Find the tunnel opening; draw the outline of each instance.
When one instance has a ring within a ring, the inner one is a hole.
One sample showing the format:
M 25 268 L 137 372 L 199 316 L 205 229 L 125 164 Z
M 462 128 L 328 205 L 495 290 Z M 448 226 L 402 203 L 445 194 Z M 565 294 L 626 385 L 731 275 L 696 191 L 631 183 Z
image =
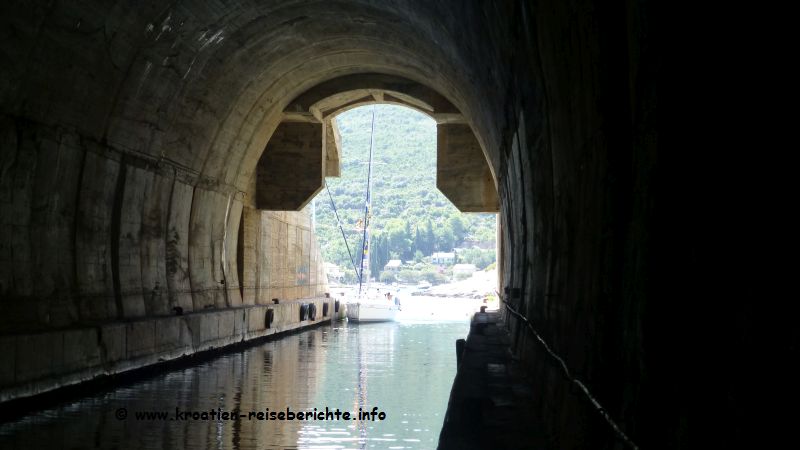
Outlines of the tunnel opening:
M 458 186 L 465 192 L 472 179 L 458 171 L 458 167 L 470 167 L 470 162 L 455 161 L 440 144 L 436 120 L 428 113 L 389 101 L 380 102 L 371 95 L 358 102 L 345 101 L 345 106 L 331 117 L 339 146 L 336 177 L 326 177 L 325 186 L 312 200 L 316 231 L 327 266 L 326 271 L 334 277 L 329 282 L 356 283 L 358 261 L 351 261 L 362 249 L 363 227 L 358 226 L 363 220 L 367 171 L 367 150 L 370 145 L 370 133 L 374 124 L 375 160 L 372 170 L 371 244 L 368 277 L 374 282 L 384 285 L 384 291 L 391 285 L 424 282 L 438 284 L 468 277 L 475 271 L 482 271 L 497 260 L 495 214 L 463 214 L 436 186 Z M 457 200 L 470 200 L 474 208 L 482 199 L 470 199 L 461 191 Z M 475 157 L 476 153 L 463 153 L 460 157 Z

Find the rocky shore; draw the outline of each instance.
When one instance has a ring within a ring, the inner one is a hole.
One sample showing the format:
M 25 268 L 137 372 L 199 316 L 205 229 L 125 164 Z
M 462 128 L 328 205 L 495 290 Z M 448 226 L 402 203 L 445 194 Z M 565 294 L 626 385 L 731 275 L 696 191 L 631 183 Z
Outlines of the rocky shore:
M 421 296 L 480 299 L 484 299 L 488 296 L 495 296 L 497 287 L 497 275 L 496 271 L 485 272 L 481 271 L 473 274 L 472 277 L 462 280 L 444 284 L 433 286 L 427 289 L 421 289 L 414 292 L 410 295 Z

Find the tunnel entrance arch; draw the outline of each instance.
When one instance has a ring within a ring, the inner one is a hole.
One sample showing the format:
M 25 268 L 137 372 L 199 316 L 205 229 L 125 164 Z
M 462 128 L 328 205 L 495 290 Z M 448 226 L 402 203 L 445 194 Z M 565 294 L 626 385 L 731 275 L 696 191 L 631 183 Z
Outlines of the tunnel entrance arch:
M 351 109 L 372 104 L 390 104 L 406 107 L 427 115 L 436 122 L 436 187 L 460 212 L 481 213 L 499 213 L 499 203 L 493 171 L 475 134 L 462 113 L 446 98 L 435 90 L 418 82 L 400 76 L 378 73 L 361 73 L 336 77 L 320 83 L 298 95 L 286 104 L 280 121 L 269 138 L 258 161 L 254 177 L 254 210 L 277 211 L 301 211 L 324 187 L 325 177 L 340 177 L 341 140 L 336 120 L 337 116 Z M 498 280 L 502 279 L 502 249 L 497 240 Z M 238 256 L 240 279 L 244 279 L 245 261 L 253 259 Z M 245 211 L 242 220 L 246 221 L 249 214 Z M 239 239 L 248 239 L 244 234 L 240 234 Z M 248 225 L 241 223 L 240 229 Z
M 281 121 L 270 138 L 259 160 L 256 172 L 256 204 L 258 209 L 273 210 L 298 210 L 303 208 L 323 186 L 324 176 L 339 176 L 340 141 L 335 117 L 345 111 L 360 106 L 383 103 L 405 106 L 430 116 L 437 122 L 437 187 L 460 211 L 498 213 L 499 202 L 493 173 L 479 142 L 463 115 L 453 104 L 435 90 L 414 81 L 396 76 L 374 73 L 366 73 L 338 77 L 319 84 L 301 94 L 287 104 Z

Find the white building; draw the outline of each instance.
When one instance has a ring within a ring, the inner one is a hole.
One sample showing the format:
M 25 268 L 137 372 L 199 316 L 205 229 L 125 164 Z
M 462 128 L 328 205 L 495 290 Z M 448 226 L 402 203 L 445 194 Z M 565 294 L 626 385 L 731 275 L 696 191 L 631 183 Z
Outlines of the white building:
M 394 260 L 390 260 L 384 267 L 384 270 L 398 271 L 400 268 L 402 264 L 401 260 L 396 259 L 392 259 Z
M 455 253 L 436 252 L 431 255 L 431 263 L 438 265 L 449 265 L 454 263 L 455 259 Z

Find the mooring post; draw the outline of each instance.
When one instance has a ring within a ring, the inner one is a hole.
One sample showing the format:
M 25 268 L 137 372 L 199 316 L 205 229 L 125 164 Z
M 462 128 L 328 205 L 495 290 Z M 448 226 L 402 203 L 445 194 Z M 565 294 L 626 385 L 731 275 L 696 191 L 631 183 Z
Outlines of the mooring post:
M 465 348 L 466 342 L 466 340 L 464 339 L 457 339 L 456 342 L 456 350 L 457 362 L 457 366 L 461 366 L 460 365 Z

